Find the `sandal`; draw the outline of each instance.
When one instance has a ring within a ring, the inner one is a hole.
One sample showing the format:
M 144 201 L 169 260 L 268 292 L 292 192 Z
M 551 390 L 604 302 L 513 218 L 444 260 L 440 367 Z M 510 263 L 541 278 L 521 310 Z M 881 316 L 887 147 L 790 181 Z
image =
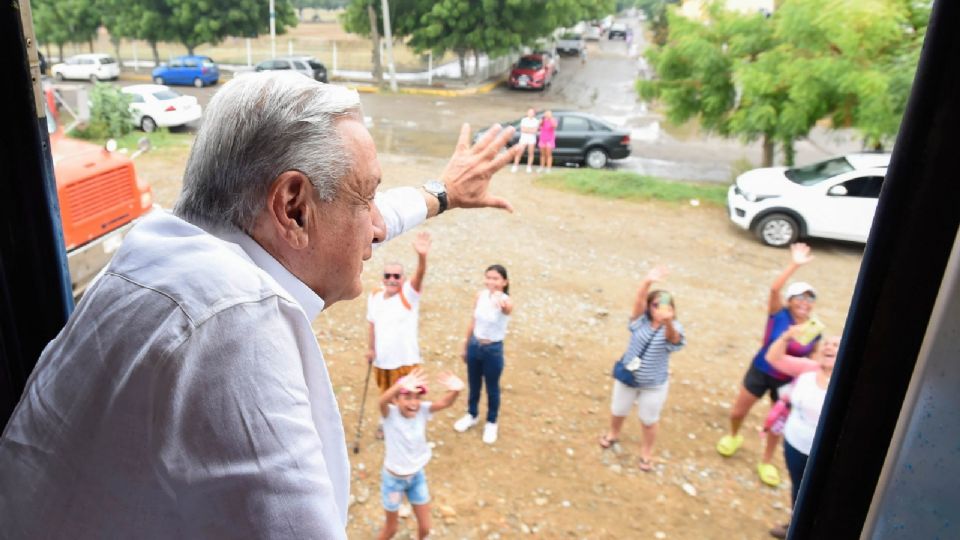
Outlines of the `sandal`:
M 779 486 L 781 481 L 780 479 L 779 472 L 775 466 L 769 463 L 761 463 L 758 464 L 757 470 L 762 482 L 768 485 L 775 487 Z
M 730 457 L 743 445 L 743 435 L 725 435 L 717 442 L 716 449 L 718 453 L 725 457 Z
M 599 445 L 604 449 L 608 449 L 619 442 L 618 439 L 613 439 L 609 438 L 607 434 L 605 434 L 600 437 L 599 441 Z
M 641 471 L 645 472 L 649 472 L 653 470 L 653 464 L 650 459 L 641 457 L 639 461 L 638 467 Z

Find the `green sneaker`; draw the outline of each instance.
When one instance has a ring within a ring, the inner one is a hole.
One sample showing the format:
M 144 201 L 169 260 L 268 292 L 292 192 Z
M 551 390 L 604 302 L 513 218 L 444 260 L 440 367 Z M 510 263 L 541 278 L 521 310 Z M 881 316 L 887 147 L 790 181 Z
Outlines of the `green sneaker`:
M 725 457 L 729 457 L 736 453 L 736 451 L 743 445 L 743 436 L 738 434 L 734 436 L 730 435 L 726 435 L 721 438 L 716 445 L 716 449 L 719 454 Z
M 760 462 L 758 466 L 757 470 L 762 482 L 773 487 L 777 487 L 781 482 L 780 476 L 777 468 L 773 465 L 769 463 L 764 463 Z

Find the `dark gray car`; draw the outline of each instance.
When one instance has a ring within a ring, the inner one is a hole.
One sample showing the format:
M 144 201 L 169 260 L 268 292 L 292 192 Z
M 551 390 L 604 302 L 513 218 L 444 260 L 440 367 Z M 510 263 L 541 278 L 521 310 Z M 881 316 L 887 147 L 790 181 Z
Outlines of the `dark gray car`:
M 555 162 L 560 163 L 566 162 L 581 163 L 596 169 L 605 167 L 611 159 L 622 159 L 628 157 L 631 151 L 629 132 L 612 126 L 594 115 L 575 111 L 553 110 L 553 115 L 558 124 L 556 131 L 556 146 L 553 154 Z M 518 130 L 507 146 L 512 146 L 519 141 L 519 128 L 521 119 L 502 124 L 505 127 L 510 124 Z M 543 111 L 537 111 L 536 118 L 542 119 Z M 539 160 L 539 147 L 534 153 Z M 482 135 L 482 131 L 477 133 L 474 140 Z

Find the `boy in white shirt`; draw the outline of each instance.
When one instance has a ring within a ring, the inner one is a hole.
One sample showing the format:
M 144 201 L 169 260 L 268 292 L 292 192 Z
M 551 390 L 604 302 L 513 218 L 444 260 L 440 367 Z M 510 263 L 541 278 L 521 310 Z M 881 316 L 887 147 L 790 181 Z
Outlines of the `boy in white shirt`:
M 398 528 L 398 509 L 405 493 L 412 507 L 418 523 L 418 539 L 422 540 L 428 537 L 430 532 L 430 499 L 424 469 L 432 454 L 426 439 L 426 423 L 435 412 L 451 406 L 464 386 L 463 381 L 451 373 L 441 373 L 436 380 L 449 391 L 435 402 L 421 401 L 421 395 L 427 392 L 426 377 L 421 368 L 415 370 L 401 378 L 385 392 L 381 396 L 379 404 L 383 422 L 385 450 L 381 489 L 382 501 L 386 514 L 386 522 L 378 537 L 379 540 L 391 539 Z

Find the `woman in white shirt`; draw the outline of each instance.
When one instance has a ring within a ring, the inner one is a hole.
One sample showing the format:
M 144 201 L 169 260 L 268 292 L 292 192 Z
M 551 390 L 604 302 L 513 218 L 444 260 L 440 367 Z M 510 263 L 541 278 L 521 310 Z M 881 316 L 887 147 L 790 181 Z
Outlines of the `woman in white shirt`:
M 534 108 L 529 108 L 526 115 L 520 122 L 520 137 L 517 144 L 521 149 L 515 156 L 511 172 L 516 172 L 524 149 L 527 151 L 527 163 L 526 172 L 531 174 L 532 170 L 533 153 L 537 142 L 537 137 L 540 125 L 540 121 L 536 118 Z
M 496 264 L 488 267 L 485 272 L 485 289 L 480 291 L 477 295 L 473 317 L 469 325 L 463 352 L 463 358 L 467 365 L 469 393 L 467 414 L 455 422 L 454 429 L 459 432 L 464 432 L 478 423 L 478 408 L 482 386 L 486 383 L 487 397 L 487 414 L 483 437 L 485 443 L 492 444 L 496 441 L 498 433 L 497 421 L 500 403 L 500 390 L 499 381 L 504 367 L 503 344 L 509 318 L 514 306 L 509 296 L 509 283 L 506 270 L 502 265 Z
M 840 336 L 828 336 L 814 351 L 811 359 L 786 355 L 787 343 L 804 332 L 804 324 L 792 326 L 771 343 L 765 358 L 774 368 L 795 378 L 789 393 L 780 399 L 789 401 L 790 411 L 783 429 L 785 461 L 792 481 L 792 503 L 795 504 L 798 491 L 812 446 L 840 343 Z M 786 538 L 788 524 L 773 528 L 769 533 L 776 538 Z

